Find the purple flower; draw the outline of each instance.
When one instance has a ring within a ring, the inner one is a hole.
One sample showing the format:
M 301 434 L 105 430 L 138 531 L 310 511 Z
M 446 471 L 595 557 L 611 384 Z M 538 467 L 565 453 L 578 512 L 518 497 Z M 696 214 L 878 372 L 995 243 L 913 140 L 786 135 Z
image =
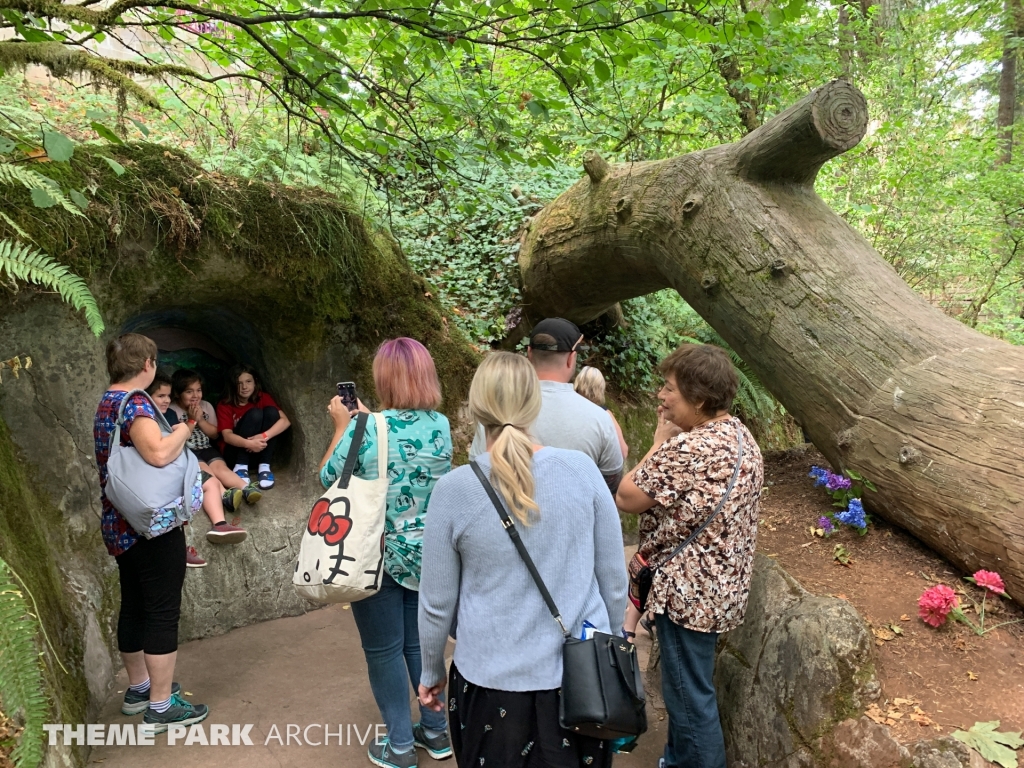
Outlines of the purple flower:
M 853 482 L 848 478 L 834 473 L 828 472 L 825 485 L 827 491 L 832 492 L 838 490 L 845 490 L 851 488 Z
M 832 522 L 828 517 L 823 516 L 818 519 L 818 525 L 823 531 L 825 536 L 829 536 L 835 532 L 835 528 Z

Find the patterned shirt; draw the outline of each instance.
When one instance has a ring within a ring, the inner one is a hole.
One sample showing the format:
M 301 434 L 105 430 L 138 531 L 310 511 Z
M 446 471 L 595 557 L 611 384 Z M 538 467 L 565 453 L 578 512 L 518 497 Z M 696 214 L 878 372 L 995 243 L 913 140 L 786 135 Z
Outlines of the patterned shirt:
M 386 473 L 390 481 L 387 497 L 384 566 L 389 575 L 404 587 L 418 591 L 422 559 L 422 541 L 425 518 L 430 497 L 437 479 L 450 471 L 453 452 L 449 423 L 445 416 L 434 411 L 389 409 L 382 412 L 388 427 L 388 463 Z M 378 479 L 376 420 L 371 416 L 368 420 L 353 474 L 367 480 Z M 354 438 L 355 423 L 354 419 L 321 471 L 321 481 L 325 488 L 330 487 L 342 473 L 348 452 Z
M 211 440 L 197 424 L 185 444 L 194 451 L 206 450 L 212 447 Z M 169 421 L 172 414 L 176 417 L 176 423 L 186 423 L 188 416 L 187 412 L 176 403 L 172 403 L 165 414 Z M 218 423 L 215 409 L 208 401 L 202 400 L 200 406 L 205 420 L 214 425 Z
M 746 609 L 755 550 L 760 496 L 763 479 L 763 458 L 754 439 L 739 419 L 732 417 L 727 420 L 711 422 L 667 440 L 638 470 L 633 478 L 638 488 L 656 501 L 653 507 L 639 515 L 640 554 L 653 568 L 661 565 L 671 552 L 707 519 L 723 496 L 733 472 L 737 456 L 737 429 L 743 429 L 744 458 L 736 484 L 719 514 L 694 541 L 656 573 L 647 605 L 654 613 L 665 613 L 674 623 L 696 631 L 722 633 L 740 626 Z
M 127 393 L 119 390 L 107 390 L 100 401 L 94 421 L 94 443 L 101 490 L 102 516 L 101 520 L 103 540 L 112 557 L 122 554 L 138 541 L 139 536 L 106 498 L 107 466 L 110 449 L 110 443 L 116 424 L 121 403 Z M 124 416 L 125 421 L 121 431 L 121 446 L 127 447 L 132 445 L 129 435 L 132 424 L 137 417 L 156 418 L 156 412 L 148 399 L 140 394 L 135 394 L 125 407 Z

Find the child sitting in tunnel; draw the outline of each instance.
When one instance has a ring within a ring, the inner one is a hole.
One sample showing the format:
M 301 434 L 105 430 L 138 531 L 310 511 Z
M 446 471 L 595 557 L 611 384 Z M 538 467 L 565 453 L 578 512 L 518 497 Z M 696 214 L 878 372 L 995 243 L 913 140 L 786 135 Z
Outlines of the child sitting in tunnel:
M 184 368 L 176 371 L 171 378 L 172 387 L 170 408 L 181 423 L 190 418 L 196 425 L 187 444 L 201 462 L 209 466 L 208 471 L 216 477 L 229 492 L 225 494 L 225 509 L 230 512 L 236 511 L 243 500 L 249 504 L 255 504 L 263 495 L 256 485 L 243 479 L 230 469 L 218 449 L 211 441 L 217 440 L 220 434 L 214 408 L 209 402 L 202 399 L 202 378 L 196 370 Z
M 252 464 L 258 465 L 258 487 L 265 491 L 273 488 L 275 480 L 270 466 L 279 436 L 292 425 L 271 395 L 263 391 L 259 376 L 253 368 L 247 365 L 237 365 L 229 372 L 227 396 L 217 405 L 217 425 L 221 433 L 225 460 L 233 467 L 234 472 L 248 482 Z
M 207 540 L 214 544 L 231 544 L 240 543 L 247 538 L 247 532 L 241 528 L 229 525 L 224 518 L 224 509 L 230 495 L 239 492 L 235 490 L 226 490 L 219 480 L 210 473 L 210 467 L 206 462 L 200 461 L 202 476 L 203 499 L 202 507 L 213 525 L 206 535 Z M 158 372 L 147 390 L 161 412 L 172 426 L 178 423 L 177 415 L 170 409 L 172 388 L 172 380 Z M 206 561 L 199 556 L 194 546 L 188 545 L 186 552 L 186 567 L 205 567 Z M 190 423 L 186 420 L 182 423 Z

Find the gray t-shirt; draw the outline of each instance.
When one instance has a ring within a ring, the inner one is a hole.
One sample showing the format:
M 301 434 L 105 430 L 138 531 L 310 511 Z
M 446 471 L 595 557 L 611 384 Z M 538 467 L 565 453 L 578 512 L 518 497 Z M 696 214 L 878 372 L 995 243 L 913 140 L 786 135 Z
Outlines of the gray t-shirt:
M 621 472 L 623 465 L 622 453 L 612 420 L 607 411 L 583 397 L 574 391 L 572 384 L 541 380 L 540 384 L 542 395 L 542 405 L 538 418 L 531 428 L 531 434 L 539 445 L 581 451 L 592 459 L 604 476 L 609 477 Z M 486 437 L 482 426 L 478 425 L 469 453 L 470 461 L 486 452 Z

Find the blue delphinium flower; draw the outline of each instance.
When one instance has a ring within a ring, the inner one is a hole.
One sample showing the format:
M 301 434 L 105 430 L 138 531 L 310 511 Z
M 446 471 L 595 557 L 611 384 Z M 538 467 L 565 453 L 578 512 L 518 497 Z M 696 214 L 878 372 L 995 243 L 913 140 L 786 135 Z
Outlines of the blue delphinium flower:
M 866 529 L 867 525 L 866 516 L 861 499 L 854 498 L 849 500 L 847 509 L 837 514 L 836 518 L 841 522 L 861 530 Z
M 826 484 L 830 473 L 828 470 L 816 466 L 812 466 L 809 476 L 815 479 L 815 487 L 819 487 Z

